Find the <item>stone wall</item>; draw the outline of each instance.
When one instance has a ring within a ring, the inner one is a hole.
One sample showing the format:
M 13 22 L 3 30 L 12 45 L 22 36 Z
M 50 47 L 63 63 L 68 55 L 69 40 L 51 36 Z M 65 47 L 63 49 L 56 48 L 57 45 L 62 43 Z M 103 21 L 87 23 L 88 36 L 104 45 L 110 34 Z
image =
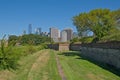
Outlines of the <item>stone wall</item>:
M 59 51 L 69 51 L 69 44 L 59 44 Z
M 99 61 L 103 63 L 105 63 L 109 65 L 113 66 L 117 68 L 120 68 L 120 41 L 116 42 L 111 42 L 101 43 L 87 44 L 69 44 L 71 45 L 67 44 L 55 44 L 49 45 L 49 48 L 56 50 L 62 51 L 66 50 L 64 51 L 68 51 L 69 49 L 73 51 L 81 51 L 81 54 L 88 57 L 93 59 L 97 61 Z
M 95 60 L 98 61 L 105 63 L 111 66 L 113 66 L 117 68 L 120 68 L 120 50 L 116 49 L 111 49 L 97 48 L 83 47 L 81 49 L 81 53 L 86 56 Z
M 88 57 L 93 59 L 97 61 L 99 61 L 103 63 L 105 63 L 111 66 L 113 66 L 117 68 L 120 68 L 120 41 L 116 42 L 111 42 L 101 43 L 87 44 L 71 44 L 70 46 L 70 50 L 79 51 L 81 51 L 81 54 Z
M 69 49 L 69 44 L 67 43 L 63 44 L 57 43 L 59 44 L 51 44 L 47 46 L 51 49 L 52 49 L 60 51 L 68 51 Z
M 75 51 L 80 51 L 81 49 L 81 44 L 70 44 L 70 50 Z

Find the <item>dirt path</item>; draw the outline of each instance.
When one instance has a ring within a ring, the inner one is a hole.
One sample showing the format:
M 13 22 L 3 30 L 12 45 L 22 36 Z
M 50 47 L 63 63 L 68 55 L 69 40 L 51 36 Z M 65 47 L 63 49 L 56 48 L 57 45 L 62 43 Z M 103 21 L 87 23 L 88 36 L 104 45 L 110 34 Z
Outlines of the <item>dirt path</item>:
M 56 58 L 58 70 L 60 75 L 62 79 L 63 80 L 67 80 L 65 76 L 61 65 L 59 59 L 57 55 L 56 54 Z

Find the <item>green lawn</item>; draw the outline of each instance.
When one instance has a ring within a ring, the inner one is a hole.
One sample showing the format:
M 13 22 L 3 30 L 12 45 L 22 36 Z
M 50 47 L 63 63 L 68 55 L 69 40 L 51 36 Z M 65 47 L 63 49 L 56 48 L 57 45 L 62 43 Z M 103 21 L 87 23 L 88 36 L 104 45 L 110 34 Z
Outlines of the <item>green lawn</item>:
M 62 66 L 65 74 L 68 80 L 120 80 L 120 77 L 114 74 L 109 71 L 102 68 L 97 65 L 94 64 L 89 61 L 84 59 L 85 58 L 80 57 L 80 55 L 77 55 L 81 53 L 79 52 L 80 53 L 76 52 L 62 52 L 64 53 L 59 53 L 58 55 Z
M 61 52 L 50 50 L 43 50 L 36 52 L 37 53 L 30 54 L 26 56 L 22 56 L 19 61 L 19 65 L 18 69 L 9 71 L 7 70 L 0 71 L 0 80 L 62 80 L 59 74 L 58 68 L 57 67 L 56 56 L 57 56 L 62 67 L 62 69 L 64 73 L 65 78 L 67 78 L 67 80 L 120 80 L 120 77 L 107 70 L 103 69 L 104 68 L 97 66 L 99 65 L 94 64 L 91 62 L 87 60 L 82 57 L 79 56 L 80 53 L 71 51 L 67 52 Z

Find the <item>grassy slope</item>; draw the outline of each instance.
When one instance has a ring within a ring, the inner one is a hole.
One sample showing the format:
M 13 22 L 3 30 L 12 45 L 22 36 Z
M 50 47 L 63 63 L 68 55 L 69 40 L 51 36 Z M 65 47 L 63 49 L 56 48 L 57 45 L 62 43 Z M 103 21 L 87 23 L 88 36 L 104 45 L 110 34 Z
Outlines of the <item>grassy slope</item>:
M 68 80 L 120 80 L 120 77 L 104 69 L 103 69 L 100 67 L 88 61 L 83 59 L 82 57 L 76 55 L 75 56 L 76 52 L 72 52 L 72 55 L 71 53 L 67 53 L 61 54 L 58 55 L 61 62 L 61 64 L 65 73 L 66 76 Z
M 43 50 L 45 51 L 41 51 L 35 54 L 24 58 L 25 59 L 20 60 L 21 65 L 22 65 L 20 69 L 19 70 L 18 72 L 17 70 L 17 75 L 15 79 L 16 80 L 60 80 L 60 75 L 59 77 L 58 71 L 56 65 L 55 56 L 53 52 L 50 52 L 50 50 Z
M 20 63 L 19 69 L 18 69 L 15 71 L 11 72 L 6 70 L 4 71 L 0 71 L 0 80 L 32 80 L 61 80 L 61 79 L 58 72 L 56 61 L 55 54 L 57 52 L 50 50 L 43 50 L 36 53 L 23 57 L 19 60 L 19 65 Z M 68 52 L 70 53 L 59 54 L 58 56 L 61 64 L 64 71 L 65 77 L 66 75 L 67 80 L 120 80 L 120 77 L 94 64 L 86 60 L 79 56 L 78 57 L 76 52 Z
M 0 80 L 14 80 L 12 79 L 17 80 L 61 80 L 61 79 L 58 72 L 56 63 L 55 58 L 55 53 L 54 55 L 53 51 L 49 50 L 43 50 L 41 51 L 40 51 L 36 53 L 23 57 L 19 60 L 19 64 L 20 64 L 19 68 L 15 71 L 0 71 Z

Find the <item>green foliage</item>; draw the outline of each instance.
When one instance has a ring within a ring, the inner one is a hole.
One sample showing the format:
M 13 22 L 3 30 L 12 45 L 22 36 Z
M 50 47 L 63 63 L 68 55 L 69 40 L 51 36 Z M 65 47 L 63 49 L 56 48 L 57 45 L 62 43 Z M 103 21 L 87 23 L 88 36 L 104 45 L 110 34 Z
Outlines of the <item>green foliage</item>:
M 115 20 L 119 20 L 120 18 L 120 9 L 113 11 L 112 12 L 112 16 L 113 16 Z
M 87 24 L 88 17 L 87 13 L 82 13 L 77 16 L 73 17 L 73 22 L 76 27 L 80 37 L 83 37 L 83 34 L 81 34 L 89 29 L 88 26 L 88 22 Z
M 74 37 L 71 41 L 70 39 L 70 43 L 80 42 L 80 40 L 77 36 L 75 39 Z
M 48 45 L 44 43 L 38 46 L 37 47 L 38 50 L 48 49 Z
M 21 36 L 21 42 L 19 43 L 24 44 L 29 44 L 32 45 L 30 44 L 35 45 L 39 45 L 39 44 L 48 42 L 48 44 L 51 40 L 49 37 L 37 35 L 33 34 L 28 34 L 30 35 L 25 35 Z
M 23 35 L 23 39 L 20 35 L 19 37 L 12 35 L 13 36 L 9 36 L 8 43 L 10 44 L 7 44 L 7 41 L 4 37 L 1 41 L 0 48 L 0 69 L 9 69 L 13 68 L 11 69 L 16 69 L 18 64 L 17 63 L 18 59 L 19 59 L 23 56 L 28 56 L 26 55 L 32 54 L 37 51 L 39 50 L 46 49 L 47 47 L 47 42 L 51 41 L 50 40 L 50 38 L 46 37 L 44 37 L 36 35 L 30 34 L 32 35 Z M 22 41 L 24 42 L 20 44 L 26 44 L 26 46 L 18 45 L 20 46 L 16 46 L 15 47 L 16 43 L 20 43 Z M 40 44 L 39 46 L 35 46 L 33 45 L 37 45 Z
M 50 37 L 44 36 L 33 34 L 26 34 L 28 35 L 17 36 L 13 35 L 9 36 L 9 37 L 8 41 L 10 45 L 12 41 L 13 44 L 14 42 L 14 46 L 17 42 L 18 43 L 22 45 L 39 45 L 43 43 L 50 43 L 52 41 Z
M 116 22 L 114 15 L 118 13 L 115 13 L 113 16 L 113 13 L 108 9 L 96 9 L 94 10 L 93 10 L 87 13 L 82 13 L 77 16 L 73 17 L 73 22 L 76 27 L 78 31 L 80 36 L 82 37 L 82 33 L 88 31 L 92 31 L 94 34 L 94 38 L 95 36 L 96 40 L 100 40 L 102 37 L 112 34 L 111 32 L 114 32 L 116 29 L 117 31 Z
M 92 37 L 84 37 L 80 38 L 76 37 L 77 38 L 74 38 L 69 42 L 74 43 L 91 43 L 92 42 L 94 38 Z
M 18 37 L 15 35 L 10 35 L 8 41 L 8 45 L 12 45 L 11 44 L 14 46 L 17 42 L 18 41 Z
M 0 69 L 11 69 L 9 68 L 15 69 L 17 66 L 17 57 L 14 52 L 12 46 L 9 45 L 8 47 L 6 43 L 8 42 L 4 39 L 4 36 L 3 39 L 1 41 L 0 54 Z
M 92 37 L 84 37 L 79 40 L 83 43 L 91 43 L 92 42 L 94 38 Z
M 105 36 L 100 40 L 100 42 L 104 42 L 115 41 L 120 41 L 120 32 L 117 32 L 111 35 Z
M 28 45 L 26 51 L 25 49 L 25 54 L 28 54 L 26 55 L 31 54 L 32 54 L 38 50 L 33 46 L 32 45 Z

